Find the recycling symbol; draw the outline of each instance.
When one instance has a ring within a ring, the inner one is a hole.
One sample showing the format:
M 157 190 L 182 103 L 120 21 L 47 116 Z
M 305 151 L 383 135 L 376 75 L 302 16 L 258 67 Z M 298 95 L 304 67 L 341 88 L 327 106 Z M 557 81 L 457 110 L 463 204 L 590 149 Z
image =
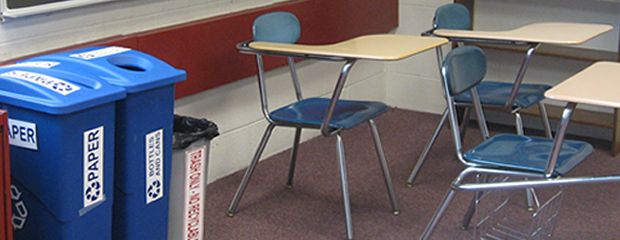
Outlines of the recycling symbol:
M 99 182 L 95 181 L 94 181 L 92 182 L 91 182 L 85 192 L 85 196 L 89 201 L 94 202 L 98 200 L 101 195 L 101 185 Z
M 159 180 L 155 180 L 157 181 L 152 182 L 148 188 L 147 191 L 148 197 L 152 199 L 155 199 L 160 196 L 161 192 L 162 192 L 161 185 L 162 185 L 160 181 Z
M 23 229 L 26 223 L 28 215 L 28 210 L 25 203 L 21 197 L 23 192 L 20 191 L 15 185 L 11 185 L 11 199 L 13 203 L 13 214 L 12 219 L 13 229 L 17 231 Z

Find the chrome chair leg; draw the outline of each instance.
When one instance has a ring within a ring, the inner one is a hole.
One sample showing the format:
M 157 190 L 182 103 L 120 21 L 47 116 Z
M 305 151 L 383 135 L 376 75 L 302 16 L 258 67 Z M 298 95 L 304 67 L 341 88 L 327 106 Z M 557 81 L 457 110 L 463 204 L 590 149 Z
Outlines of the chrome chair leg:
M 471 108 L 469 107 L 464 107 L 464 109 L 462 121 L 459 127 L 462 141 L 463 141 L 465 135 L 471 118 Z
M 461 226 L 462 229 L 465 230 L 469 228 L 470 224 L 479 203 L 481 198 L 484 193 L 483 191 L 476 191 L 478 192 L 474 192 L 474 194 L 471 201 L 470 200 L 470 205 L 466 213 L 463 218 Z M 486 175 L 482 176 L 478 173 L 476 176 L 476 182 L 480 183 L 481 182 L 485 182 L 487 181 L 487 177 Z
M 291 152 L 291 156 L 289 170 L 287 185 L 288 188 L 292 188 L 295 171 L 296 164 L 297 152 L 300 140 L 302 129 L 303 128 L 296 128 L 296 130 L 293 145 Z
M 233 217 L 236 212 L 239 203 L 250 179 L 263 152 L 268 141 L 275 126 L 274 124 L 269 124 L 266 128 L 262 138 L 257 149 L 249 167 L 247 168 L 244 176 L 241 183 L 238 188 L 235 194 L 233 199 L 230 204 L 227 213 L 228 217 Z
M 407 181 L 407 185 L 408 187 L 412 187 L 416 177 L 419 171 L 423 165 L 427 157 L 427 156 L 435 142 L 442 129 L 445 124 L 448 117 L 448 112 L 447 108 L 443 111 L 442 117 L 437 126 L 431 138 L 427 143 L 424 148 L 422 153 L 419 157 L 416 164 L 409 177 Z
M 540 202 L 538 198 L 534 188 L 527 188 L 526 191 L 528 211 L 532 212 L 536 210 L 539 206 L 540 208 Z
M 453 199 L 456 193 L 455 189 L 450 189 L 444 198 L 439 208 L 437 208 L 437 209 L 428 225 L 426 227 L 421 237 L 420 238 L 421 240 L 425 240 L 429 239 L 433 232 L 436 226 L 439 222 L 443 216 L 449 205 Z
M 469 227 L 474 214 L 476 211 L 482 192 L 474 192 L 474 194 L 470 202 L 469 208 L 468 209 L 463 218 L 462 222 L 461 227 L 463 230 L 467 230 Z
M 537 196 L 534 196 L 533 192 L 533 188 L 527 188 L 526 191 L 527 205 L 528 211 L 533 211 L 535 208 L 535 199 L 537 199 Z M 518 112 L 514 112 L 515 117 L 517 134 L 520 135 L 524 135 L 524 128 L 521 114 Z
M 542 102 L 538 102 L 538 106 L 540 115 L 544 128 L 546 137 L 552 139 L 553 137 L 552 130 L 548 116 L 548 115 L 545 104 Z
M 518 112 L 516 112 L 514 113 L 515 117 L 516 126 L 517 134 L 520 135 L 524 135 L 524 128 L 521 114 Z M 530 211 L 534 209 L 534 207 L 533 202 L 534 202 L 532 194 L 531 188 L 527 188 L 526 191 L 527 205 L 528 211 Z
M 370 126 L 377 155 L 381 166 L 384 178 L 385 183 L 387 188 L 388 194 L 392 209 L 393 215 L 399 215 L 399 209 L 396 196 L 394 192 L 393 186 L 389 169 L 385 156 L 380 138 L 375 122 L 371 118 L 368 122 Z
M 352 221 L 350 204 L 348 186 L 347 171 L 346 167 L 344 146 L 342 138 L 340 134 L 336 134 L 336 138 L 337 152 L 340 174 L 341 178 L 341 188 L 344 208 L 345 218 L 345 223 L 347 239 L 353 239 Z
M 514 113 L 515 118 L 515 122 L 517 134 L 520 135 L 524 135 L 524 129 L 522 117 L 519 111 Z

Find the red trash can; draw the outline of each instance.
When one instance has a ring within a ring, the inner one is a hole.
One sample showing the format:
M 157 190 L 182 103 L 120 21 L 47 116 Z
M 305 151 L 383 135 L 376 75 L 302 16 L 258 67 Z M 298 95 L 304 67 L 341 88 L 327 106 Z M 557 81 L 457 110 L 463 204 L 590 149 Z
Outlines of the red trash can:
M 11 221 L 12 214 L 11 209 L 10 178 L 10 159 L 8 141 L 8 126 L 7 122 L 8 114 L 4 111 L 0 110 L 0 240 L 13 240 L 12 235 L 13 231 Z

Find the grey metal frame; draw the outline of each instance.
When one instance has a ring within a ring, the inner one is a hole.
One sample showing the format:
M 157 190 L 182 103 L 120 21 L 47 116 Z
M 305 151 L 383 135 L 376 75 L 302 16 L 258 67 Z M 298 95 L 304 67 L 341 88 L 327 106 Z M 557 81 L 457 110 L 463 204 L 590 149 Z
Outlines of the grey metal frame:
M 446 194 L 420 238 L 421 239 L 429 239 L 438 223 L 441 219 L 455 195 L 457 191 L 461 191 L 474 192 L 474 197 L 467 213 L 462 222 L 462 226 L 466 228 L 475 210 L 475 206 L 482 192 L 492 190 L 525 189 L 533 195 L 534 204 L 538 204 L 535 195 L 534 188 L 563 186 L 575 184 L 590 184 L 616 182 L 620 182 L 620 175 L 588 177 L 553 177 L 553 175 L 560 152 L 571 117 L 577 104 L 571 102 L 567 103 L 562 115 L 560 126 L 558 126 L 549 158 L 545 170 L 544 174 L 526 171 L 509 170 L 500 168 L 495 168 L 468 163 L 463 157 L 462 148 L 458 134 L 458 124 L 456 120 L 456 111 L 454 100 L 446 90 L 446 98 L 452 131 L 455 138 L 455 145 L 457 153 L 457 157 L 468 166 L 454 179 L 449 190 Z M 500 182 L 487 182 L 478 178 L 482 175 L 494 175 L 515 176 L 523 178 L 525 180 L 520 180 Z M 476 182 L 472 183 L 465 183 L 465 180 L 471 175 L 476 175 Z M 474 104 L 474 107 L 482 112 L 482 108 L 478 104 Z M 473 101 L 479 103 L 479 99 L 472 95 Z M 442 76 L 445 85 L 445 76 L 442 70 Z
M 349 73 L 357 59 L 307 54 L 286 53 L 269 51 L 256 50 L 249 47 L 250 40 L 237 45 L 238 50 L 243 53 L 256 55 L 258 71 L 257 77 L 258 81 L 261 104 L 261 109 L 264 116 L 269 123 L 255 153 L 250 165 L 247 169 L 243 178 L 228 208 L 227 215 L 231 217 L 236 213 L 239 203 L 273 130 L 276 126 L 293 127 L 296 129 L 291 155 L 287 185 L 290 189 L 292 187 L 295 170 L 298 148 L 301 136 L 302 128 L 316 128 L 315 126 L 274 121 L 269 115 L 267 92 L 264 73 L 264 69 L 262 56 L 267 55 L 287 57 L 289 69 L 295 90 L 296 97 L 298 101 L 304 100 L 296 71 L 294 58 L 301 58 L 345 62 L 342 68 L 334 90 L 324 119 L 320 127 L 321 134 L 326 137 L 335 136 L 336 138 L 337 155 L 339 166 L 343 204 L 345 219 L 345 226 L 347 239 L 353 239 L 353 233 L 352 222 L 344 147 L 344 143 L 340 133 L 341 129 L 330 128 L 329 124 L 332 120 L 336 105 L 345 85 L 346 80 Z M 398 216 L 399 210 L 396 196 L 394 192 L 390 174 L 378 131 L 375 122 L 371 118 L 368 122 L 370 128 L 379 162 L 382 170 L 393 214 Z

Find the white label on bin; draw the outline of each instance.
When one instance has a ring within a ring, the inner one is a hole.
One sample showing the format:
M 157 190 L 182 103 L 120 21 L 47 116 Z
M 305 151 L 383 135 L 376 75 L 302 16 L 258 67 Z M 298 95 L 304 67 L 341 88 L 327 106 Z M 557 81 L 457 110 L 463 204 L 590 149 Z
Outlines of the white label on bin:
M 70 57 L 78 58 L 86 60 L 90 60 L 102 57 L 113 55 L 131 50 L 132 49 L 121 47 L 106 47 L 108 48 L 104 48 L 87 52 L 72 54 L 71 53 Z
M 100 126 L 100 127 L 83 132 L 83 196 L 84 208 L 92 206 L 104 200 L 104 172 L 103 168 L 104 164 L 104 126 Z
M 65 96 L 81 89 L 78 86 L 63 80 L 49 76 L 37 73 L 29 72 L 25 71 L 15 70 L 16 71 L 6 72 L 1 74 L 0 76 L 10 77 L 22 80 L 36 84 L 51 90 L 55 92 Z
M 33 61 L 31 62 L 24 62 L 15 64 L 12 66 L 20 66 L 29 67 L 44 68 L 49 69 L 54 67 L 61 64 L 59 63 L 61 62 L 49 61 Z
M 145 191 L 146 189 L 146 205 L 164 197 L 164 180 L 163 173 L 164 175 L 163 143 L 164 133 L 162 128 L 146 135 L 146 180 Z
M 203 235 L 204 190 L 203 192 L 206 174 L 204 171 L 204 164 L 206 164 L 206 146 L 202 146 L 202 147 L 185 152 L 185 191 L 183 235 L 185 240 L 203 240 Z
M 33 150 L 38 150 L 37 137 L 37 129 L 35 124 L 33 123 L 12 119 L 8 119 L 9 129 L 8 133 L 9 137 L 9 144 L 15 146 Z

